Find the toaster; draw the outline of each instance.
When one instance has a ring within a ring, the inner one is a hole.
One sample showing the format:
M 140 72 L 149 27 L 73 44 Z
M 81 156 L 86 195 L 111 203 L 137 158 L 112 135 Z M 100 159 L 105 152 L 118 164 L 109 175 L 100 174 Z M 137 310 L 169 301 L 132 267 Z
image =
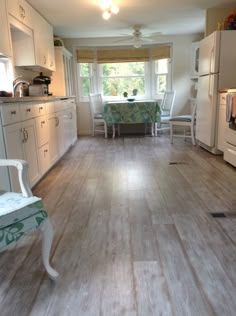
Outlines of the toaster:
M 31 84 L 33 85 L 29 85 L 29 96 L 44 96 L 48 95 L 48 89 L 46 84 Z

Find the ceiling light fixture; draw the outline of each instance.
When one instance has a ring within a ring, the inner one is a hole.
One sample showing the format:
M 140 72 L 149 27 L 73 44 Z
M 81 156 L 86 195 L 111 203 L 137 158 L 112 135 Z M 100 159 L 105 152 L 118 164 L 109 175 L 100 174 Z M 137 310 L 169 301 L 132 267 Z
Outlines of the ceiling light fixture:
M 113 1 L 111 0 L 103 0 L 100 5 L 103 12 L 103 14 L 102 15 L 105 20 L 108 20 L 111 16 L 111 14 L 117 14 L 119 11 L 119 7 L 111 2 Z

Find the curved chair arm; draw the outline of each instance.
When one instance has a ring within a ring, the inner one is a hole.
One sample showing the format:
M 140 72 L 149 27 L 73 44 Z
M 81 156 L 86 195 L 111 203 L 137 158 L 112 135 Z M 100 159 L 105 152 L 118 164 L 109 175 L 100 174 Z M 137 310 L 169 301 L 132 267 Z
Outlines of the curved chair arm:
M 28 164 L 25 160 L 11 159 L 0 159 L 0 166 L 13 166 L 17 168 L 18 172 L 18 176 L 22 194 L 24 197 L 28 197 L 32 196 L 32 193 L 30 187 L 29 187 L 27 178 Z

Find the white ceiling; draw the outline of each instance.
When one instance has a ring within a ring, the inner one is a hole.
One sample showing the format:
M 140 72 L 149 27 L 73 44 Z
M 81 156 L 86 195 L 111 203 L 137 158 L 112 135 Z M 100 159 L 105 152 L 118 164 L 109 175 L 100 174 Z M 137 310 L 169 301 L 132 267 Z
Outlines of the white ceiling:
M 65 38 L 83 38 L 106 37 L 118 37 L 127 35 L 131 35 L 133 31 L 132 27 L 137 24 L 142 26 L 141 30 L 144 35 L 151 35 L 159 31 L 164 35 L 172 35 L 204 32 L 205 12 L 207 8 L 219 7 L 224 8 L 235 6 L 235 1 L 223 0 L 137 0 L 113 0 L 119 6 L 120 11 L 117 15 L 113 15 L 107 22 L 102 17 L 102 13 L 99 4 L 99 0 L 26 0 L 53 25 L 55 35 Z

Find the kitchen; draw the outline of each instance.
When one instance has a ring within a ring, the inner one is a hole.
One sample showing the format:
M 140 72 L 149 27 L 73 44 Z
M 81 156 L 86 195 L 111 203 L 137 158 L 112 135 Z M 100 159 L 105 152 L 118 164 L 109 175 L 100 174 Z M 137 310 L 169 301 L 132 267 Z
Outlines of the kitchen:
M 13 144 L 13 150 L 17 148 L 37 163 L 33 169 L 32 180 L 35 195 L 42 196 L 51 218 L 55 230 L 52 261 L 59 273 L 58 281 L 52 284 L 44 272 L 41 262 L 39 237 L 31 234 L 9 250 L 1 253 L 1 312 L 6 315 L 101 315 L 234 315 L 236 307 L 234 300 L 236 289 L 235 266 L 235 168 L 225 163 L 221 156 L 212 154 L 198 146 L 194 147 L 188 142 L 180 141 L 171 146 L 167 137 L 120 137 L 115 140 L 98 137 L 82 137 L 76 142 L 75 128 L 80 135 L 90 134 L 87 102 L 80 102 L 77 85 L 71 90 L 69 99 L 63 91 L 61 86 L 58 93 L 52 86 L 57 81 L 53 74 L 49 89 L 53 96 L 40 96 L 36 101 L 33 96 L 23 107 L 18 102 L 0 106 L 10 109 L 0 117 L 4 127 L 0 129 L 0 154 L 6 150 L 3 138 L 9 133 L 21 130 L 21 138 Z M 173 85 L 178 92 L 176 113 L 184 113 L 189 104 L 191 85 L 197 86 L 190 70 L 192 43 L 200 41 L 204 34 L 163 36 L 162 42 L 173 42 Z M 51 72 L 42 67 L 35 68 L 31 66 L 16 67 L 14 75 L 22 75 L 24 80 L 29 81 L 40 75 L 42 68 L 43 76 L 50 77 Z M 61 59 L 61 51 L 74 61 L 73 46 L 78 42 L 84 47 L 88 46 L 89 39 L 63 39 L 67 51 L 61 46 L 54 48 Z M 78 114 L 78 123 L 68 134 L 69 120 L 76 107 Z M 46 155 L 51 143 L 54 152 L 45 165 L 39 157 Z M 26 139 L 33 134 L 36 140 L 28 146 Z M 226 96 L 222 94 L 222 113 L 226 103 Z M 52 130 L 59 121 L 64 128 Z M 43 52 L 37 63 L 44 64 Z M 49 123 L 46 132 L 37 133 Z M 1 181 L 7 181 L 7 174 L 1 175 Z M 60 145 L 67 134 L 69 141 Z M 94 45 L 98 45 L 99 40 L 94 39 Z M 49 57 L 48 67 L 53 67 Z M 23 141 L 23 146 L 19 149 L 19 142 Z M 219 216 L 216 220 L 211 214 Z M 18 127 L 12 131 L 12 125 Z M 105 38 L 102 43 L 108 43 Z

